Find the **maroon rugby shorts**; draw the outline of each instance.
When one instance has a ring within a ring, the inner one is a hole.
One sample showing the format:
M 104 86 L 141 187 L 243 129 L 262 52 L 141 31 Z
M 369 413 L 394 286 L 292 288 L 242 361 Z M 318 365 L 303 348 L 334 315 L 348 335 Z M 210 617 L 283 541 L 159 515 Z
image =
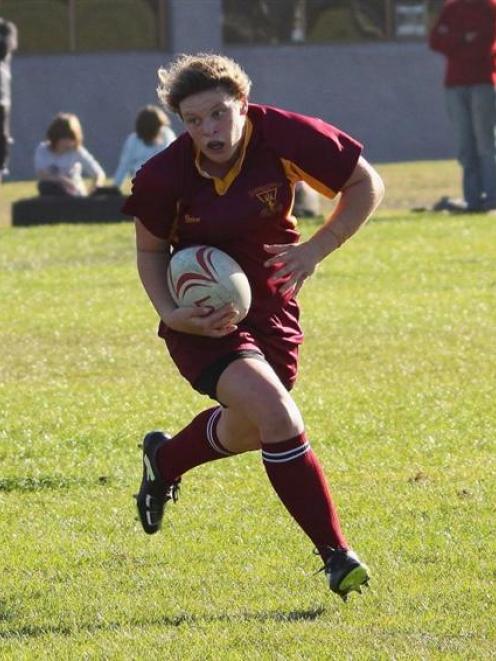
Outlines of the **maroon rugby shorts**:
M 240 328 L 235 332 L 221 338 L 198 336 L 177 332 L 170 329 L 161 328 L 160 334 L 165 341 L 169 352 L 180 373 L 199 392 L 209 395 L 215 399 L 215 390 L 218 378 L 228 364 L 239 357 L 250 356 L 264 358 L 272 367 L 284 386 L 289 390 L 293 387 L 297 376 L 299 344 L 275 334 L 262 335 L 254 331 Z

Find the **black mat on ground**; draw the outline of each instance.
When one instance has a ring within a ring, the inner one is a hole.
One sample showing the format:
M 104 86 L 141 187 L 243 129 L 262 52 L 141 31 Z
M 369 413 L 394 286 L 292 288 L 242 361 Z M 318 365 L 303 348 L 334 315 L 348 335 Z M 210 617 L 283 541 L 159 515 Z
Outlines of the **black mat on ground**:
M 119 195 L 101 195 L 92 197 L 76 198 L 57 196 L 41 196 L 20 200 L 12 204 L 12 226 L 23 226 L 58 223 L 80 223 L 89 222 L 98 223 L 124 221 L 131 221 L 130 217 L 120 211 L 126 197 Z

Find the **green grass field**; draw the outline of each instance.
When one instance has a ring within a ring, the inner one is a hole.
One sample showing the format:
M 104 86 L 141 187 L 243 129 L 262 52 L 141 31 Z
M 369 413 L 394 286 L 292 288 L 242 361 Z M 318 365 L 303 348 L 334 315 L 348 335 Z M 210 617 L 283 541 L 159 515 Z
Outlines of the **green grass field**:
M 348 537 L 373 572 L 370 591 L 343 603 L 327 590 L 312 548 L 272 493 L 257 453 L 208 464 L 186 475 L 179 502 L 170 508 L 162 534 L 146 538 L 135 519 L 133 495 L 140 479 L 140 452 L 136 446 L 145 431 L 157 427 L 177 431 L 210 402 L 194 394 L 176 373 L 155 333 L 156 320 L 135 273 L 132 225 L 122 224 L 8 228 L 8 203 L 34 189 L 31 182 L 1 186 L 3 209 L 0 233 L 0 510 L 0 659 L 258 659 L 495 659 L 496 642 L 495 561 L 496 444 L 495 369 L 496 217 L 481 215 L 452 216 L 405 211 L 412 204 L 430 204 L 442 194 L 457 193 L 458 173 L 454 162 L 380 166 L 390 192 L 382 210 L 354 239 L 325 262 L 300 294 L 306 338 L 295 396 L 305 416 L 310 437 L 330 479 Z M 315 230 L 314 220 L 302 223 L 304 234 Z

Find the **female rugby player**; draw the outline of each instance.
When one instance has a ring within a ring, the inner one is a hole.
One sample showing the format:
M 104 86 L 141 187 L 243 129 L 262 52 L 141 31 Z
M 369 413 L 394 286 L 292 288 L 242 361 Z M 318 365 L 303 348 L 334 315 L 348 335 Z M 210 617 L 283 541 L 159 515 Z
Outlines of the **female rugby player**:
M 172 438 L 158 431 L 146 434 L 143 445 L 143 477 L 136 503 L 145 533 L 152 534 L 159 530 L 167 501 L 175 499 L 182 474 L 200 464 L 249 451 L 260 451 L 268 478 L 285 507 L 314 544 L 322 558 L 329 588 L 344 598 L 369 580 L 368 568 L 348 546 L 323 471 L 307 437 L 301 414 L 290 393 L 297 375 L 298 351 L 302 338 L 296 294 L 320 262 L 354 234 L 375 209 L 384 194 L 381 178 L 361 155 L 361 144 L 322 120 L 248 102 L 251 80 L 236 62 L 217 54 L 180 55 L 167 69 L 160 69 L 158 95 L 165 108 L 178 114 L 187 130 L 168 148 L 147 162 L 137 175 L 124 211 L 135 216 L 138 270 L 145 289 L 160 318 L 159 333 L 179 371 L 196 390 L 216 400 L 218 405 L 199 414 L 190 424 Z M 171 252 L 195 244 L 210 244 L 228 253 L 242 266 L 252 286 L 253 302 L 247 318 L 235 325 L 235 312 L 229 305 L 213 313 L 197 308 L 176 308 L 167 289 L 165 272 Z M 331 198 L 341 193 L 335 210 L 309 240 L 301 242 L 292 211 L 295 183 L 301 180 Z

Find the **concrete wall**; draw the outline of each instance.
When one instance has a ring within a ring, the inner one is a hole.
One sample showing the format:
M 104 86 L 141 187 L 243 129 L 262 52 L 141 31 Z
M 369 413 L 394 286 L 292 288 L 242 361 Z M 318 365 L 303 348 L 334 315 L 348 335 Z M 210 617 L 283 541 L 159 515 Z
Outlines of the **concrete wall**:
M 366 144 L 365 156 L 374 162 L 450 158 L 454 156 L 453 139 L 445 111 L 442 84 L 442 59 L 429 51 L 425 43 L 356 45 L 274 46 L 224 48 L 225 52 L 241 62 L 254 81 L 252 101 L 283 106 L 292 110 L 322 117 L 344 129 Z M 87 146 L 102 163 L 108 174 L 113 174 L 122 141 L 132 128 L 137 110 L 146 103 L 155 103 L 156 69 L 170 60 L 170 53 L 148 52 L 28 56 L 16 55 L 13 65 L 13 133 L 15 140 L 11 161 L 12 179 L 33 178 L 32 156 L 35 146 L 42 138 L 53 115 L 60 111 L 75 112 L 82 120 Z M 197 37 L 189 40 L 197 50 L 219 44 L 219 24 L 216 16 L 210 12 L 198 18 Z M 176 0 L 171 9 L 184 8 L 174 18 L 176 25 L 183 26 L 173 41 L 175 51 L 191 49 L 181 47 L 189 36 L 184 5 Z M 212 29 L 199 30 L 208 18 L 212 23 Z M 182 130 L 174 117 L 173 128 Z M 218 0 L 208 0 L 207 4 L 218 5 Z M 190 0 L 196 8 L 204 5 Z

